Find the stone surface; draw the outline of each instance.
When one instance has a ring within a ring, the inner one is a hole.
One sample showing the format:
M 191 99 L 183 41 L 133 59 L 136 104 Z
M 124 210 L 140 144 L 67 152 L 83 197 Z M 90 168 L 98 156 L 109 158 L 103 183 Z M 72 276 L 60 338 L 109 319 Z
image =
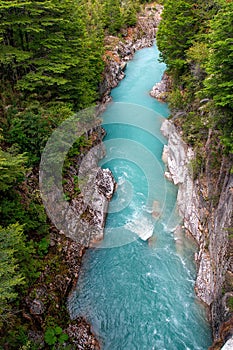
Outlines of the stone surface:
M 75 194 L 71 200 L 67 201 L 64 197 L 64 187 L 58 182 L 48 188 L 50 189 L 44 194 L 44 198 L 46 205 L 46 209 L 56 227 L 66 236 L 79 243 L 85 247 L 89 247 L 92 243 L 103 239 L 105 222 L 109 203 L 114 191 L 115 185 L 115 181 L 109 169 L 102 169 L 98 166 L 98 162 L 105 154 L 105 150 L 101 142 L 93 148 L 87 150 L 82 156 L 82 161 L 77 160 L 72 166 L 67 177 L 69 181 L 69 185 L 66 189 L 66 193 L 71 193 L 74 186 L 74 178 L 78 179 L 78 186 L 81 192 L 80 194 Z
M 222 350 L 232 350 L 233 348 L 233 335 L 225 344 L 221 349 Z

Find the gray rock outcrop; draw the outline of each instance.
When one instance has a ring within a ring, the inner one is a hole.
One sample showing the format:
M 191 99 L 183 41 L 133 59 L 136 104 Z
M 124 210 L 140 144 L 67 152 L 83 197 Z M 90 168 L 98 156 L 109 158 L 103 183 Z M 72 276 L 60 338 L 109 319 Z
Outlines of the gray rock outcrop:
M 164 103 L 167 99 L 169 92 L 171 89 L 171 80 L 165 71 L 161 80 L 161 81 L 155 84 L 150 92 L 151 97 L 155 98 L 160 101 Z
M 114 192 L 115 185 L 115 181 L 111 172 L 109 169 L 102 169 L 98 166 L 98 162 L 105 154 L 104 145 L 101 143 L 90 149 L 82 158 L 80 164 L 72 167 L 72 177 L 78 178 L 78 182 L 81 193 L 77 195 L 69 202 L 66 200 L 63 189 L 59 181 L 54 181 L 54 185 L 48 187 L 48 190 L 44 190 L 43 197 L 44 203 L 52 221 L 62 234 L 85 247 L 89 247 L 90 245 L 103 239 L 104 233 L 104 228 L 109 202 Z M 43 183 L 43 174 L 41 177 L 44 188 L 48 184 L 53 180 L 53 176 L 44 176 L 45 179 Z

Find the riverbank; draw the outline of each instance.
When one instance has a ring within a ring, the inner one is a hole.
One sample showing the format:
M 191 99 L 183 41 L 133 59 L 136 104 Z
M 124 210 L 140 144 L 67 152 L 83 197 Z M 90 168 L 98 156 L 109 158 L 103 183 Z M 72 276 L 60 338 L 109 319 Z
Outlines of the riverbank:
M 24 300 L 22 314 L 28 325 L 28 335 L 29 341 L 36 345 L 39 349 L 50 348 L 49 345 L 58 345 L 61 334 L 67 346 L 72 346 L 72 349 L 86 349 L 99 350 L 99 344 L 88 323 L 82 318 L 71 321 L 67 309 L 67 300 L 70 294 L 75 287 L 78 279 L 83 256 L 89 245 L 103 237 L 105 223 L 108 204 L 114 192 L 115 182 L 110 171 L 99 168 L 98 163 L 105 153 L 101 143 L 105 133 L 102 126 L 98 126 L 83 136 L 83 146 L 80 154 L 69 160 L 71 165 L 64 173 L 64 182 L 63 186 L 64 194 L 70 199 L 67 213 L 59 212 L 59 216 L 69 224 L 69 232 L 59 231 L 51 222 L 50 229 L 50 242 L 48 254 L 45 256 L 44 269 L 37 281 L 32 287 Z M 74 179 L 78 176 L 80 167 L 84 158 L 87 169 L 86 179 L 87 183 L 80 192 Z M 51 205 L 57 206 L 57 188 L 51 188 Z M 78 235 L 76 231 L 76 214 L 77 210 L 80 217 Z M 57 328 L 60 333 L 55 334 Z M 91 194 L 91 198 L 87 197 Z

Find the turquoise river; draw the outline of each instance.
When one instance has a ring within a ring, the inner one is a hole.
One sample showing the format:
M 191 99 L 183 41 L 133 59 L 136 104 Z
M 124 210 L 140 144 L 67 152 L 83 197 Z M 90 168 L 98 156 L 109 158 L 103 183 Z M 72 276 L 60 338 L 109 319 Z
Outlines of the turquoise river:
M 111 169 L 117 182 L 118 186 L 110 205 L 106 223 L 105 238 L 99 246 L 88 250 L 85 255 L 76 290 L 69 300 L 70 313 L 72 318 L 83 316 L 90 322 L 103 350 L 207 350 L 211 343 L 211 330 L 206 317 L 206 311 L 195 296 L 194 289 L 196 270 L 194 259 L 195 246 L 193 242 L 182 234 L 175 236 L 174 229 L 181 222 L 176 210 L 176 200 L 177 188 L 164 178 L 165 167 L 161 159 L 163 147 L 166 141 L 160 132 L 161 122 L 170 114 L 167 105 L 159 102 L 149 96 L 149 91 L 155 82 L 159 82 L 166 66 L 158 61 L 159 53 L 156 46 L 137 51 L 133 60 L 128 63 L 125 78 L 112 92 L 113 101 L 103 115 L 103 125 L 107 132 L 104 142 L 106 147 L 106 157 L 99 163 L 102 167 Z M 145 239 L 153 233 L 149 240 Z

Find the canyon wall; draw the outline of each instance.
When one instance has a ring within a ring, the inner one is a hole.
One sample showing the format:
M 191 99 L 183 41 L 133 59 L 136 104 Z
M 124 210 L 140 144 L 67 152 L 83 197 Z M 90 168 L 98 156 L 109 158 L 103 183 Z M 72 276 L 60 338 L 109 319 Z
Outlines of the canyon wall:
M 232 224 L 233 194 L 233 176 L 230 172 L 230 163 L 225 158 L 221 160 L 220 172 L 216 179 L 216 174 L 212 174 L 211 170 L 206 163 L 205 172 L 197 177 L 195 173 L 195 155 L 192 149 L 185 144 L 176 128 L 172 122 L 166 120 L 163 124 L 161 130 L 164 136 L 168 138 L 168 145 L 164 147 L 163 159 L 167 161 L 167 170 L 164 175 L 169 179 L 173 181 L 178 187 L 177 204 L 179 212 L 184 221 L 184 228 L 196 239 L 199 249 L 195 256 L 197 267 L 197 277 L 195 287 L 196 294 L 201 300 L 210 307 L 210 313 L 213 330 L 214 344 L 212 349 L 220 349 L 221 345 L 225 343 L 233 333 L 233 316 L 231 303 L 233 294 L 232 290 L 233 276 L 233 262 L 232 235 L 230 231 Z M 206 162 L 208 163 L 208 144 Z

